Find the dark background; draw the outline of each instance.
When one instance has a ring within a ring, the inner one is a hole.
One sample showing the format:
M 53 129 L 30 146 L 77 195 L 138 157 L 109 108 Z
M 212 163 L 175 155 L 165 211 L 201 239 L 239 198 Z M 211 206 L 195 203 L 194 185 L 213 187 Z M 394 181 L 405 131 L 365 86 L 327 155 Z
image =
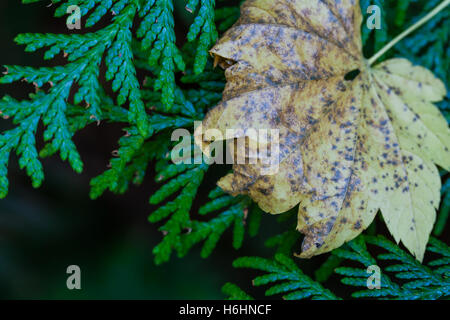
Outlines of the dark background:
M 68 164 L 55 157 L 44 159 L 45 181 L 40 189 L 35 190 L 24 172 L 18 169 L 16 156 L 11 156 L 9 169 L 10 189 L 8 197 L 0 202 L 0 299 L 222 299 L 221 286 L 228 281 L 236 282 L 247 292 L 255 273 L 250 271 L 233 269 L 231 263 L 237 257 L 247 255 L 270 257 L 272 252 L 262 246 L 268 236 L 280 231 L 272 216 L 264 215 L 260 235 L 252 239 L 246 239 L 243 248 L 237 253 L 232 247 L 229 233 L 222 239 L 210 258 L 206 260 L 200 258 L 198 246 L 182 259 L 173 256 L 169 263 L 157 267 L 153 262 L 152 249 L 163 237 L 156 227 L 146 221 L 152 209 L 147 200 L 157 187 L 149 175 L 141 187 L 132 187 L 123 197 L 107 193 L 95 202 L 89 198 L 89 180 L 105 170 L 113 150 L 117 149 L 117 141 L 123 134 L 121 126 L 102 123 L 99 127 L 93 124 L 74 137 L 85 166 L 83 174 L 78 175 L 71 170 Z M 51 0 L 25 5 L 16 0 L 0 0 L 0 65 L 13 65 L 46 66 L 59 62 L 45 62 L 41 53 L 24 53 L 24 47 L 16 45 L 13 40 L 18 33 L 68 33 L 64 19 L 53 18 L 54 8 L 48 6 Z M 177 0 L 176 23 L 178 41 L 182 44 L 189 22 L 189 16 L 184 9 L 185 0 Z M 66 268 L 70 265 L 81 266 L 82 290 L 69 291 L 66 287 Z M 7 93 L 18 99 L 26 98 L 27 94 L 33 91 L 33 86 L 25 83 L 0 86 L 0 97 Z M 309 261 L 302 260 L 300 268 L 310 275 L 327 257 L 322 256 Z M 349 289 L 338 285 L 338 280 L 334 275 L 326 286 L 341 297 L 349 296 Z M 1 120 L 0 131 L 12 126 L 7 120 Z M 42 146 L 42 140 L 38 136 L 38 146 Z

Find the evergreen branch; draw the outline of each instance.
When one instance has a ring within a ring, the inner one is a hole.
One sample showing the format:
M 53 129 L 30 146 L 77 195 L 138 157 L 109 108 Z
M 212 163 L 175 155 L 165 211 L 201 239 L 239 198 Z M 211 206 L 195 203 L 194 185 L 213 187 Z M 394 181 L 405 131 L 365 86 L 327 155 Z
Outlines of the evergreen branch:
M 190 27 L 187 38 L 190 43 L 198 38 L 197 47 L 197 51 L 193 67 L 194 74 L 201 74 L 206 65 L 208 56 L 208 51 L 212 45 L 216 42 L 218 35 L 215 24 L 215 13 L 214 9 L 215 5 L 215 0 L 189 0 L 185 8 L 190 12 L 195 11 L 200 2 L 200 8 L 196 17 L 193 23 Z
M 231 283 L 226 283 L 222 288 L 222 292 L 226 295 L 228 296 L 227 300 L 254 300 L 251 296 L 246 293 L 236 285 Z
M 192 221 L 191 229 L 189 233 L 181 236 L 180 241 L 180 246 L 178 250 L 180 256 L 185 256 L 192 246 L 205 240 L 201 253 L 202 258 L 207 258 L 213 251 L 224 232 L 229 228 L 233 227 L 233 246 L 236 250 L 241 248 L 244 238 L 246 220 L 248 214 L 250 202 L 249 198 L 245 197 L 232 197 L 224 194 L 217 189 L 211 192 L 209 196 L 212 200 L 200 208 L 199 213 L 202 215 L 210 214 L 217 211 L 220 213 L 209 221 Z
M 234 268 L 250 268 L 266 272 L 266 274 L 259 276 L 253 280 L 253 285 L 257 286 L 273 284 L 266 292 L 266 296 L 270 296 L 279 294 L 283 295 L 283 299 L 290 300 L 297 300 L 309 298 L 316 300 L 323 300 L 321 299 L 333 300 L 340 299 L 327 289 L 326 289 L 306 275 L 297 267 L 293 260 L 282 254 L 277 254 L 273 260 L 265 259 L 257 257 L 243 257 L 238 259 L 233 262 Z
M 439 299 L 450 295 L 450 282 L 447 276 L 449 268 L 448 266 L 450 249 L 444 244 L 435 239 L 431 239 L 428 250 L 444 256 L 442 259 L 435 260 L 427 266 L 419 263 L 416 259 L 382 236 L 362 236 L 348 244 L 347 248 L 341 248 L 332 252 L 339 257 L 355 261 L 367 267 L 377 264 L 376 260 L 368 253 L 365 242 L 382 248 L 388 252 L 377 256 L 379 260 L 395 262 L 386 268 L 381 277 L 381 289 L 377 290 L 364 290 L 353 293 L 353 297 L 391 298 L 404 300 L 431 299 Z M 336 268 L 337 273 L 344 276 L 342 280 L 343 284 L 362 287 L 366 287 L 368 275 L 365 269 L 344 267 Z M 401 279 L 403 283 L 398 283 L 390 278 L 386 272 L 394 273 L 396 279 Z M 432 270 L 431 266 L 441 266 L 437 269 Z
M 32 82 L 38 92 L 30 96 L 30 100 L 17 101 L 5 95 L 0 102 L 0 109 L 5 117 L 12 118 L 14 124 L 21 124 L 14 129 L 1 133 L 0 152 L 3 156 L 0 165 L 0 197 L 6 196 L 8 187 L 7 168 L 9 155 L 14 149 L 19 157 L 20 168 L 25 168 L 35 187 L 40 186 L 44 178 L 43 169 L 35 145 L 35 138 L 38 122 L 42 121 L 45 127 L 44 141 L 53 143 L 50 152 L 45 151 L 44 154 L 59 151 L 62 160 L 68 160 L 75 172 L 81 172 L 83 168 L 81 159 L 72 140 L 74 123 L 68 119 L 70 104 L 70 91 L 76 83 L 79 87 L 73 98 L 73 104 L 78 105 L 84 102 L 88 109 L 89 118 L 99 121 L 102 117 L 100 104 L 102 92 L 99 82 L 99 70 L 103 54 L 107 52 L 105 60 L 108 67 L 106 76 L 108 80 L 114 80 L 112 86 L 114 91 L 119 91 L 118 101 L 121 106 L 129 97 L 130 107 L 127 121 L 136 125 L 141 134 L 145 135 L 149 129 L 143 102 L 140 98 L 140 90 L 132 60 L 130 28 L 138 6 L 134 0 L 116 2 L 115 7 L 119 6 L 112 23 L 104 29 L 88 35 L 70 35 L 22 34 L 15 39 L 17 43 L 27 45 L 27 51 L 34 51 L 41 48 L 50 47 L 45 54 L 46 59 L 54 58 L 56 54 L 63 52 L 69 62 L 65 65 L 48 68 L 39 68 L 8 66 L 0 83 L 10 83 L 21 80 Z M 47 92 L 39 90 L 45 84 L 49 84 L 50 88 Z M 73 2 L 79 4 L 95 4 L 95 1 Z M 69 6 L 72 2 L 63 4 Z
M 170 165 L 163 171 L 170 177 L 178 175 L 154 194 L 150 199 L 150 203 L 155 205 L 160 204 L 171 195 L 181 189 L 179 195 L 173 200 L 160 207 L 149 216 L 149 221 L 153 223 L 161 221 L 170 216 L 169 220 L 160 228 L 164 235 L 163 240 L 154 248 L 155 262 L 158 264 L 168 261 L 173 250 L 179 247 L 182 232 L 189 230 L 192 226 L 189 214 L 194 199 L 208 166 L 204 164 L 198 166 L 194 165 Z M 167 179 L 167 177 L 159 175 L 157 179 L 162 180 Z
M 153 67 L 159 67 L 158 76 L 154 84 L 154 89 L 162 91 L 161 101 L 167 111 L 172 108 L 175 98 L 175 74 L 176 68 L 181 71 L 185 71 L 185 65 L 180 52 L 175 43 L 176 39 L 174 29 L 173 4 L 171 0 L 151 0 L 146 2 L 140 15 L 143 19 L 139 26 L 137 33 L 138 38 L 142 39 L 142 50 L 146 50 L 150 49 L 148 60 L 149 65 Z

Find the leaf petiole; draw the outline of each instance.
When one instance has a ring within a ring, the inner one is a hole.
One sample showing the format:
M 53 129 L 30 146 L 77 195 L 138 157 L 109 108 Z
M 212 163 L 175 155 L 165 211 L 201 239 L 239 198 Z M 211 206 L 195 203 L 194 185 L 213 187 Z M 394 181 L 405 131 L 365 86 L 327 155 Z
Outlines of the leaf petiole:
M 384 54 L 399 42 L 411 33 L 423 25 L 444 9 L 450 4 L 450 0 L 445 0 L 434 9 L 428 14 L 416 23 L 409 28 L 403 32 L 390 42 L 373 56 L 368 61 L 369 66 L 373 64 L 376 61 Z

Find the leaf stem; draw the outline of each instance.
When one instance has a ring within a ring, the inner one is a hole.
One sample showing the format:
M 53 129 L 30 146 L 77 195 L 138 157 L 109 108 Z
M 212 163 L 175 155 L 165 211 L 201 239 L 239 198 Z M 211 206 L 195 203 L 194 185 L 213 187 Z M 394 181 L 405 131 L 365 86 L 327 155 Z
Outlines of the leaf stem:
M 419 21 L 403 32 L 385 46 L 372 57 L 368 61 L 369 65 L 371 65 L 376 61 L 384 54 L 404 38 L 417 29 L 427 22 L 431 19 L 446 7 L 450 4 L 450 0 L 445 0 L 434 9 L 428 14 Z

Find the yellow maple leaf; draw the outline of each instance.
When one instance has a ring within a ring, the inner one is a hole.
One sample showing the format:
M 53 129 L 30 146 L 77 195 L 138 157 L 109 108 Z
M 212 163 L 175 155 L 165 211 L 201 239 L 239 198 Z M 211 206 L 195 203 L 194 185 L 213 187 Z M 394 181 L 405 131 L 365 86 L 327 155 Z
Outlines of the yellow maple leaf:
M 259 170 L 262 164 L 235 164 L 233 173 L 221 179 L 218 184 L 226 191 L 234 195 L 247 193 L 264 210 L 271 213 L 282 213 L 299 204 L 298 230 L 305 234 L 300 257 L 309 257 L 329 251 L 354 238 L 370 225 L 379 209 L 396 242 L 401 241 L 418 260 L 422 260 L 440 200 L 440 177 L 435 164 L 450 170 L 450 131 L 446 121 L 433 103 L 442 99 L 446 93 L 445 85 L 425 68 L 414 66 L 405 59 L 388 60 L 372 68 L 369 61 L 363 57 L 360 30 L 362 18 L 358 0 L 333 1 L 329 0 L 247 0 L 242 6 L 240 19 L 222 38 L 211 51 L 219 65 L 225 68 L 227 83 L 221 103 L 209 112 L 204 120 L 202 130 L 217 129 L 225 136 L 226 129 L 240 129 L 232 138 L 244 136 L 249 129 L 278 129 L 280 134 L 279 171 L 274 175 L 262 175 Z M 356 69 L 360 73 L 352 80 L 346 80 L 346 75 Z M 203 140 L 215 140 L 202 137 L 196 142 L 203 147 Z

